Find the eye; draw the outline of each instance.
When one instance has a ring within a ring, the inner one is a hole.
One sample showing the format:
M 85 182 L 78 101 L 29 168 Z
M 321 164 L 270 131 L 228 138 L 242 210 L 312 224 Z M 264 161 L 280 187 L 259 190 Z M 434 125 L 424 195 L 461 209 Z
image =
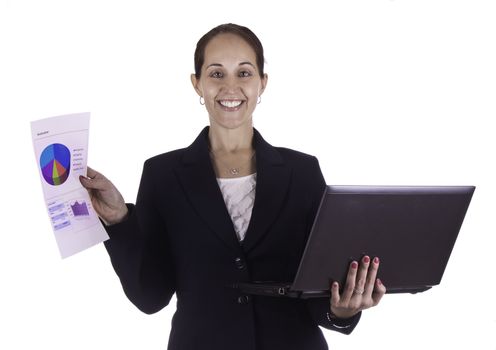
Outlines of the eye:
M 249 71 L 241 71 L 239 74 L 240 77 L 248 77 L 252 76 L 252 73 Z
M 209 76 L 213 78 L 222 78 L 223 76 L 223 74 L 221 72 L 217 71 L 213 71 Z

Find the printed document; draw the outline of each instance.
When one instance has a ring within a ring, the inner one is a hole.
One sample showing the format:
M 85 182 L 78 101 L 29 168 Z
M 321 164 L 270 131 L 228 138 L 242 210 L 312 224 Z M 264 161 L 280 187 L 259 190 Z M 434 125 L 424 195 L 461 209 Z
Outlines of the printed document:
M 48 214 L 60 253 L 63 258 L 70 256 L 105 240 L 109 238 L 92 206 L 88 192 L 81 184 L 79 180 L 80 174 L 86 176 L 90 113 L 79 113 L 54 117 L 31 122 L 32 136 L 36 160 Z

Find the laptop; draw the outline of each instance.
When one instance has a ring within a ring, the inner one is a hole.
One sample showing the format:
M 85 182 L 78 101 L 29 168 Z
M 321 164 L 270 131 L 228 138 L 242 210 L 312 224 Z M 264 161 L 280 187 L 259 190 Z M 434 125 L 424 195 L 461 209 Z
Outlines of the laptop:
M 378 276 L 387 288 L 387 293 L 413 293 L 422 292 L 440 283 L 475 189 L 473 186 L 327 186 L 325 191 L 295 277 L 293 282 L 272 282 L 258 281 L 250 283 L 240 283 L 235 286 L 244 293 L 250 294 L 299 298 L 330 297 L 329 286 L 332 281 L 338 281 L 344 287 L 349 266 L 352 260 L 358 261 L 365 255 L 381 258 Z

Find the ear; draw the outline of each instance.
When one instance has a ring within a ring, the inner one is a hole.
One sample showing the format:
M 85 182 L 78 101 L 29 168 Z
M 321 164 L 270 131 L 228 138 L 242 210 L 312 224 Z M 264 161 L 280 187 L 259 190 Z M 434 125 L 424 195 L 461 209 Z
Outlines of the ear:
M 190 77 L 191 81 L 192 84 L 195 90 L 199 96 L 203 96 L 203 93 L 200 87 L 199 80 L 200 79 L 197 79 L 195 74 L 193 72 Z
M 261 96 L 263 93 L 267 85 L 268 79 L 268 75 L 266 72 L 261 80 L 261 89 L 259 95 Z

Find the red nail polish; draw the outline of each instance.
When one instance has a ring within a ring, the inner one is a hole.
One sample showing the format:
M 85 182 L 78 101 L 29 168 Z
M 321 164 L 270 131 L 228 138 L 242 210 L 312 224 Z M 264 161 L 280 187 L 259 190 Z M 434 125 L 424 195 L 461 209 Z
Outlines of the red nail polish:
M 380 261 L 378 257 L 375 257 L 374 259 L 374 263 L 379 264 Z
M 368 256 L 364 256 L 363 258 L 363 262 L 366 264 L 370 262 L 370 258 Z
M 358 265 L 358 263 L 354 261 L 351 263 L 351 267 L 354 269 L 357 269 Z

